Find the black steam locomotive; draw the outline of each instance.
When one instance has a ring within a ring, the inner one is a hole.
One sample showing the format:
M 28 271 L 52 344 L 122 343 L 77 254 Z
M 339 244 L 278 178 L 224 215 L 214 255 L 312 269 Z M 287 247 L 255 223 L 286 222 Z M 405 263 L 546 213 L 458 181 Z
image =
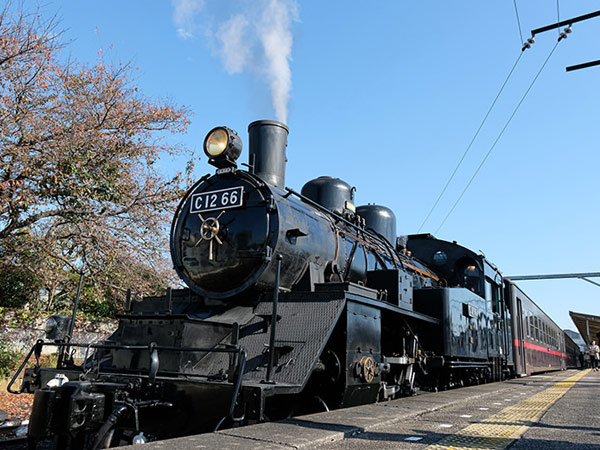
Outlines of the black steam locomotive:
M 413 394 L 417 387 L 434 389 L 501 379 L 515 373 L 515 305 L 505 300 L 503 276 L 485 258 L 463 247 L 425 235 L 396 238 L 396 219 L 391 209 L 376 205 L 354 206 L 354 188 L 338 178 L 321 177 L 308 182 L 299 193 L 284 186 L 288 128 L 280 122 L 260 121 L 249 124 L 249 170 L 237 168 L 242 142 L 234 131 L 222 126 L 212 130 L 205 139 L 204 150 L 217 173 L 203 177 L 183 197 L 172 223 L 170 244 L 174 268 L 189 289 L 169 290 L 165 296 L 127 302 L 116 333 L 100 344 L 75 344 L 69 340 L 69 318 L 54 315 L 47 324 L 47 340 L 36 342 L 28 357 L 38 358 L 45 344 L 59 347 L 57 368 L 27 368 L 20 391 L 36 393 L 29 428 L 30 443 L 53 438 L 56 448 L 93 449 L 204 432 L 322 410 L 358 405 Z M 87 353 L 82 364 L 73 359 L 73 348 L 82 346 Z

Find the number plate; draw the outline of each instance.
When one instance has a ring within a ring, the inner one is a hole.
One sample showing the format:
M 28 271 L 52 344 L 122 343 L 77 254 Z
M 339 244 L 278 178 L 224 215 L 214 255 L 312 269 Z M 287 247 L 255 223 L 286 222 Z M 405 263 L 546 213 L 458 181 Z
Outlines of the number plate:
M 236 187 L 221 190 L 205 192 L 192 195 L 190 213 L 196 213 L 227 209 L 243 206 L 243 187 Z

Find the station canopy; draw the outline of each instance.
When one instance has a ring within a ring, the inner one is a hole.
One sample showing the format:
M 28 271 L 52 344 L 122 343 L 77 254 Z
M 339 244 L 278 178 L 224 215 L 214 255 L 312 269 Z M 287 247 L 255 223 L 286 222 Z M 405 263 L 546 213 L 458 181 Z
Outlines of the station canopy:
M 597 344 L 600 340 L 600 316 L 580 313 L 570 311 L 569 313 L 571 318 L 578 330 L 578 331 L 586 344 L 590 344 L 592 340 L 596 340 Z

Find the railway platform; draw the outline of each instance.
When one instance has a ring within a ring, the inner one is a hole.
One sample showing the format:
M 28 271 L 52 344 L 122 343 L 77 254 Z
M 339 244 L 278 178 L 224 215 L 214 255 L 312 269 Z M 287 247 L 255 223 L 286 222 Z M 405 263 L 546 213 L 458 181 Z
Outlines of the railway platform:
M 387 402 L 309 415 L 272 423 L 266 423 L 212 433 L 145 444 L 143 448 L 150 450 L 225 449 L 271 449 L 275 450 L 317 448 L 325 450 L 359 449 L 505 449 L 570 449 L 575 450 L 600 449 L 600 373 L 587 370 L 568 370 L 436 393 L 429 393 Z

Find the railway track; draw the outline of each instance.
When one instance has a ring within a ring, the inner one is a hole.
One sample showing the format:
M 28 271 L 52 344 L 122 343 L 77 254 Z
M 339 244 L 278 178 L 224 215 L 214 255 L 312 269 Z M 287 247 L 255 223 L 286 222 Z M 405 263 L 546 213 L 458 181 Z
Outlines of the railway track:
M 0 427 L 0 449 L 5 450 L 18 450 L 27 449 L 27 436 L 16 436 L 16 431 L 22 425 L 20 424 L 16 425 L 12 425 L 4 426 Z
M 0 440 L 0 449 L 5 450 L 27 450 L 27 437 L 10 437 L 12 438 L 4 439 Z

